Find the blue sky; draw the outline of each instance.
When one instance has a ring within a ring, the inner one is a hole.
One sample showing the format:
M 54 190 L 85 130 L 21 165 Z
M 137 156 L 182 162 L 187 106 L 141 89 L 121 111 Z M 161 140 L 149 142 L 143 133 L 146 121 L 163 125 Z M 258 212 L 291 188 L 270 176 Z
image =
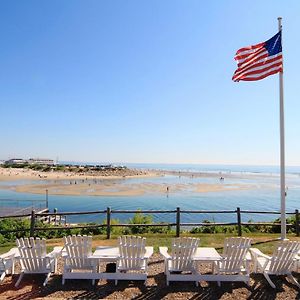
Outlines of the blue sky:
M 299 1 L 211 1 L 54 1 L 2 1 L 0 3 L 0 32 L 1 36 L 0 59 L 1 138 L 0 159 L 16 157 L 45 157 L 67 161 L 182 163 L 279 165 L 279 96 L 278 75 L 273 75 L 261 81 L 234 83 L 231 78 L 236 66 L 233 56 L 238 48 L 267 40 L 277 32 L 277 16 L 283 16 L 283 36 L 286 137 L 286 165 L 300 165 L 300 138 L 299 57 L 300 34 Z

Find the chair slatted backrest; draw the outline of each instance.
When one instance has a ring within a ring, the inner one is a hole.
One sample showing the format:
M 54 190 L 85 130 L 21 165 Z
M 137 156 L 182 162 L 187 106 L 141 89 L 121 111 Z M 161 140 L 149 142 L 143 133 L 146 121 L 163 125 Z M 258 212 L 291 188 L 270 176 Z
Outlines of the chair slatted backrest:
M 182 238 L 175 238 L 172 240 L 171 251 L 171 268 L 174 270 L 182 271 L 186 270 L 190 270 L 190 269 L 192 265 L 192 258 L 196 251 L 200 241 L 198 238 L 184 237 L 180 237 Z
M 33 237 L 29 238 L 21 238 L 16 240 L 17 245 L 20 255 L 20 260 L 22 268 L 27 270 L 30 271 L 34 271 L 44 269 L 47 267 L 47 263 L 48 263 L 47 259 L 45 258 L 47 254 L 46 251 L 46 243 L 45 239 L 36 238 L 36 240 Z
M 226 238 L 224 242 L 223 255 L 222 254 L 223 259 L 221 265 L 222 271 L 228 272 L 231 273 L 239 272 L 242 266 L 245 259 L 246 255 L 249 250 L 251 246 L 251 239 L 247 238 L 239 237 L 232 237 L 230 238 Z
M 64 239 L 64 243 L 67 254 L 67 264 L 73 267 L 74 268 L 79 268 L 79 269 L 83 268 L 87 266 L 90 266 L 91 262 L 87 257 L 91 255 L 92 255 L 92 238 L 91 236 L 71 235 L 73 236 L 69 236 L 62 238 Z
M 121 269 L 126 269 L 130 270 L 139 269 L 143 266 L 143 261 L 146 250 L 145 245 L 146 247 L 146 238 L 144 238 L 137 236 L 122 236 L 118 238 L 119 246 L 119 251 L 120 255 L 119 260 L 119 265 L 123 268 Z
M 294 241 L 282 241 L 280 242 L 279 242 L 274 250 L 269 268 L 269 273 L 274 273 L 279 275 L 291 271 L 294 260 L 295 257 L 300 250 L 300 242 Z

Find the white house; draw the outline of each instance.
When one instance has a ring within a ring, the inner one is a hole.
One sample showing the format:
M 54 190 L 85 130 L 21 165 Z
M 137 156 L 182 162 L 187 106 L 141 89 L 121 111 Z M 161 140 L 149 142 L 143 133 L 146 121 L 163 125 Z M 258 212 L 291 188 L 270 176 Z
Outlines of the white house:
M 23 159 L 17 158 L 12 158 L 14 159 L 10 159 L 6 161 L 5 160 L 5 164 L 16 164 L 18 165 L 27 163 L 27 161 Z
M 48 165 L 53 165 L 55 164 L 54 161 L 55 160 L 49 159 L 35 158 L 31 158 L 27 161 L 29 164 L 33 164 Z

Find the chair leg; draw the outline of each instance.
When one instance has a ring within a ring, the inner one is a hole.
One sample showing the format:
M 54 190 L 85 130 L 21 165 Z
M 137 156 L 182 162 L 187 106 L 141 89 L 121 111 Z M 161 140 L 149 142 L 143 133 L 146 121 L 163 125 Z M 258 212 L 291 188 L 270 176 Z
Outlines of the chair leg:
M 290 281 L 299 287 L 300 287 L 300 285 L 298 281 L 290 274 L 286 276 L 290 279 Z
M 54 273 L 57 273 L 57 265 L 58 261 L 56 257 L 54 261 Z
M 97 274 L 97 270 L 100 271 L 100 266 L 99 265 L 95 265 L 94 267 L 93 265 L 92 273 Z M 95 285 L 96 281 L 96 279 L 92 279 L 92 285 Z
M 221 288 L 221 282 L 219 281 L 217 283 L 219 288 L 220 286 Z
M 14 275 L 15 273 L 15 261 L 13 258 L 12 265 L 11 274 Z
M 265 273 L 263 273 L 269 284 L 270 284 L 272 288 L 276 288 L 275 284 L 272 282 L 268 274 L 264 272 Z
M 62 285 L 66 284 L 65 283 L 65 274 L 70 272 L 73 270 L 64 267 L 62 277 Z
M 46 285 L 51 275 L 51 272 L 49 272 L 46 276 L 46 278 L 43 284 L 43 286 L 47 286 Z
M 258 272 L 258 267 L 256 259 L 255 261 L 254 259 L 253 272 L 256 273 Z
M 6 273 L 4 270 L 0 277 L 0 283 L 3 281 L 6 274 Z
M 118 280 L 115 280 L 115 286 L 117 286 L 118 282 Z
M 19 277 L 15 285 L 15 287 L 19 287 L 18 286 L 20 283 L 24 275 L 24 272 L 22 272 L 19 276 Z
M 248 286 L 250 286 L 250 278 L 246 280 L 244 280 L 244 283 Z

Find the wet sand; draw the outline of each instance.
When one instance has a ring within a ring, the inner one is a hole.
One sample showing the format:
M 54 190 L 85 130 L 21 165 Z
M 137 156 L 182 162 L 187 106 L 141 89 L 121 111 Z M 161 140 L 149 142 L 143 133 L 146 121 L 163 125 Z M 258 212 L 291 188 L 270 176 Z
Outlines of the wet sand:
M 6 182 L 7 181 L 24 180 L 23 184 L 10 185 L 5 185 L 0 186 L 1 189 L 8 189 L 23 193 L 44 194 L 47 189 L 50 195 L 78 195 L 101 196 L 138 196 L 148 194 L 164 194 L 185 192 L 188 191 L 194 193 L 204 193 L 251 189 L 258 188 L 254 185 L 244 184 L 229 184 L 219 180 L 219 174 L 192 173 L 184 174 L 176 172 L 151 171 L 146 171 L 128 170 L 127 175 L 123 172 L 112 175 L 107 173 L 103 176 L 93 176 L 86 174 L 80 174 L 56 172 L 47 173 L 36 171 L 20 169 L 6 169 L 0 168 L 0 181 Z M 166 174 L 180 176 L 215 178 L 216 183 L 201 183 L 197 182 L 193 183 L 189 182 L 177 183 L 147 182 L 146 177 L 161 177 Z M 128 183 L 126 178 L 139 178 L 144 176 L 145 180 L 138 183 Z M 33 180 L 38 182 L 33 184 Z
M 235 185 L 225 184 L 221 185 L 215 184 L 178 184 L 168 185 L 169 189 L 168 193 L 166 184 L 150 184 L 144 183 L 128 185 L 125 186 L 119 183 L 115 184 L 107 185 L 96 184 L 92 186 L 86 183 L 69 186 L 57 183 L 58 184 L 47 185 L 49 184 L 41 185 L 24 185 L 13 187 L 14 191 L 25 193 L 44 194 L 46 189 L 47 189 L 50 195 L 79 195 L 102 196 L 137 196 L 147 194 L 163 194 L 183 192 L 187 190 L 191 192 L 202 193 L 238 190 L 252 189 L 253 187 L 249 185 Z

